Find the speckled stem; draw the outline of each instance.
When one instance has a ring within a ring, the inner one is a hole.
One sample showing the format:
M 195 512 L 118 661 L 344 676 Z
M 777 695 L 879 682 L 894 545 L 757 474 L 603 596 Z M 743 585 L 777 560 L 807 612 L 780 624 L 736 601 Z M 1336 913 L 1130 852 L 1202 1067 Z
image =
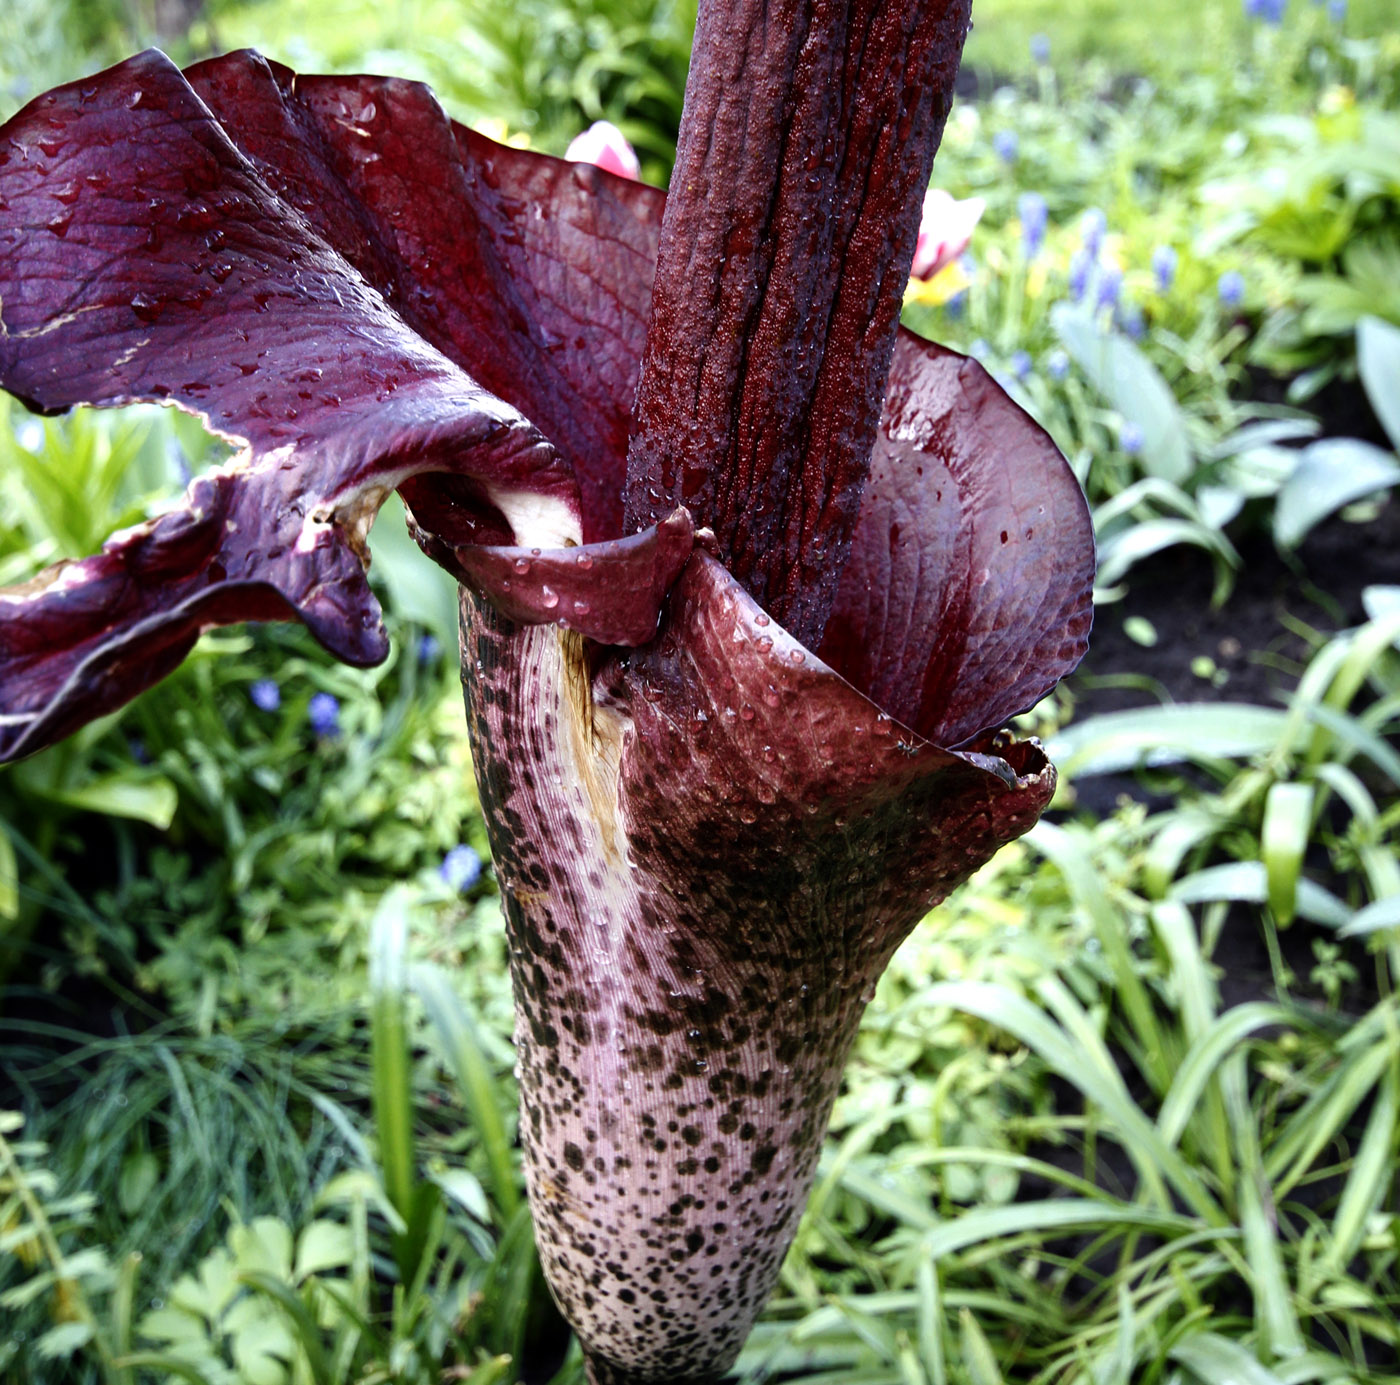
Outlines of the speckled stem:
M 1054 778 L 1037 757 L 1024 779 L 988 757 L 957 757 L 900 742 L 896 726 L 798 648 L 710 559 L 695 558 L 673 594 L 670 625 L 647 651 L 603 652 L 556 628 L 515 626 L 468 594 L 463 601 L 463 665 L 476 768 L 508 923 L 515 998 L 522 1144 L 541 1260 L 560 1307 L 583 1341 L 595 1381 L 712 1380 L 731 1364 L 772 1288 L 804 1203 L 841 1071 L 866 999 L 894 947 L 927 905 L 1033 819 Z M 950 839 L 934 850 L 921 840 L 938 817 Z M 1004 796 L 1017 811 L 999 820 L 988 800 Z M 742 696 L 748 687 L 768 695 L 760 713 Z

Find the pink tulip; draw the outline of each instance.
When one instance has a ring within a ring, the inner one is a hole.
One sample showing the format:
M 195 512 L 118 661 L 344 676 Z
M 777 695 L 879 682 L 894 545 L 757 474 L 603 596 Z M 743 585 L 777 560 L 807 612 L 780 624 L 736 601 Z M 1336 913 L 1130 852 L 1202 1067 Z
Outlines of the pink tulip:
M 985 200 L 979 197 L 958 200 L 942 189 L 929 189 L 924 198 L 922 216 L 911 271 L 911 278 L 931 279 L 960 256 L 967 248 L 973 232 L 985 209 Z
M 565 157 L 570 161 L 590 163 L 618 176 L 633 180 L 640 179 L 640 165 L 634 150 L 620 130 L 609 121 L 597 121 L 585 131 L 576 136 L 568 147 Z

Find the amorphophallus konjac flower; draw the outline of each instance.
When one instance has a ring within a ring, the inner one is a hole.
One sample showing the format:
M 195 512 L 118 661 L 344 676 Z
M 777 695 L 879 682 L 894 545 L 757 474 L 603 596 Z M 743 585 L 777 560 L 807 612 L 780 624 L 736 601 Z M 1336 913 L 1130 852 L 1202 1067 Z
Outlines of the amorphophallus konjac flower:
M 800 1212 L 845 1056 L 875 978 L 915 920 L 1041 813 L 1054 781 L 1041 750 L 1000 730 L 1079 661 L 1088 635 L 1093 558 L 1088 514 L 1073 476 L 1046 436 L 973 362 L 902 332 L 896 318 L 968 19 L 966 0 L 705 0 L 670 195 L 581 165 L 498 145 L 451 122 L 419 84 L 366 77 L 304 77 L 245 52 L 179 70 L 155 52 L 37 98 L 0 130 L 0 384 L 38 410 L 155 399 L 195 412 L 242 451 L 195 481 L 178 508 L 0 597 L 0 754 L 22 757 L 125 701 L 172 669 L 210 625 L 296 617 L 339 657 L 363 665 L 385 654 L 385 635 L 364 575 L 366 531 L 386 494 L 400 491 L 423 549 L 462 581 L 462 664 L 475 766 L 510 934 L 525 1166 L 545 1273 L 599 1380 L 708 1380 L 731 1362 L 772 1284 Z

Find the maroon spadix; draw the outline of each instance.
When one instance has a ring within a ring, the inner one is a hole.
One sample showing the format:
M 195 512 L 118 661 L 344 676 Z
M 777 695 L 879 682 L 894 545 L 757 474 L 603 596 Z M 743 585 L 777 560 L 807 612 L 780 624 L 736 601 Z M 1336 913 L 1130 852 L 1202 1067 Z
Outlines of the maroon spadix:
M 0 755 L 27 755 L 127 700 L 175 667 L 205 627 L 249 619 L 301 619 L 332 652 L 358 664 L 384 656 L 384 632 L 364 575 L 366 531 L 386 494 L 400 491 L 422 547 L 462 581 L 462 663 L 476 771 L 510 932 L 525 1161 L 543 1266 L 598 1381 L 709 1381 L 729 1366 L 770 1290 L 801 1210 L 846 1054 L 873 982 L 912 924 L 1044 809 L 1055 779 L 1038 746 L 999 730 L 1075 665 L 1087 643 L 1094 552 L 1086 507 L 1064 459 L 977 364 L 899 330 L 898 309 L 967 22 L 966 0 L 702 3 L 672 194 L 487 140 L 450 122 L 420 85 L 367 77 L 303 77 L 245 52 L 179 71 L 155 52 L 38 98 L 0 129 L 0 384 L 39 410 L 156 399 L 185 407 L 242 447 L 232 463 L 193 482 L 181 507 L 0 597 Z

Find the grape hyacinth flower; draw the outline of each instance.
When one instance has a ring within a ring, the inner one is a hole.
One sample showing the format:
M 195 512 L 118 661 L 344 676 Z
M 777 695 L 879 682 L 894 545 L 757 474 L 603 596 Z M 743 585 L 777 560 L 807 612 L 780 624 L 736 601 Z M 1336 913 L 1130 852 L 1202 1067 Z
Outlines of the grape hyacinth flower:
M 1024 381 L 1030 376 L 1033 366 L 1033 362 L 1029 353 L 1023 349 L 1015 351 L 1009 360 L 1009 367 L 1014 378 L 1019 381 Z
M 430 633 L 425 633 L 419 638 L 417 651 L 419 664 L 427 666 L 435 662 L 441 652 L 441 646 L 437 637 Z
M 1071 362 L 1067 352 L 1061 348 L 1054 348 L 1046 359 L 1046 370 L 1052 379 L 1060 381 L 1068 377 Z
M 481 858 L 475 849 L 467 844 L 459 844 L 448 851 L 439 868 L 439 876 L 450 889 L 459 893 L 468 891 L 480 880 L 483 870 Z
M 1050 38 L 1044 33 L 1036 33 L 1031 37 L 1029 45 L 1032 58 L 1038 64 L 1044 65 L 1049 61 L 1051 50 Z
M 1228 270 L 1220 275 L 1217 285 L 1217 292 L 1220 303 L 1227 308 L 1236 308 L 1242 303 L 1245 290 L 1244 276 L 1237 270 Z
M 998 157 L 1005 163 L 1010 164 L 1015 162 L 1019 153 L 1019 139 L 1016 133 L 1010 130 L 1003 130 L 997 132 L 993 139 L 993 148 Z
M 322 691 L 314 694 L 309 701 L 307 711 L 308 724 L 316 735 L 324 737 L 336 737 L 339 733 L 340 704 L 332 694 Z
M 1136 423 L 1130 420 L 1123 423 L 1119 431 L 1119 446 L 1124 453 L 1129 456 L 1134 456 L 1140 453 L 1145 441 L 1144 435 L 1140 426 Z
M 1100 310 L 1109 310 L 1117 307 L 1122 285 L 1122 275 L 1120 271 L 1110 266 L 1105 266 L 1099 273 L 1096 291 L 1096 307 Z
M 1136 303 L 1120 302 L 1115 312 L 1115 321 L 1120 330 L 1132 340 L 1141 340 L 1146 331 L 1146 323 L 1142 309 Z
M 1244 11 L 1247 17 L 1256 19 L 1275 27 L 1282 24 L 1287 5 L 1287 0 L 1244 0 Z
M 250 700 L 259 710 L 270 713 L 279 709 L 281 702 L 280 686 L 272 679 L 262 679 L 254 682 L 249 689 Z
M 1081 220 L 1081 236 L 1084 250 L 1092 260 L 1096 260 L 1101 251 L 1107 229 L 1107 219 L 1105 214 L 1100 208 L 1091 208 L 1085 211 Z
M 1094 261 L 1086 251 L 1080 249 L 1071 258 L 1068 271 L 1068 287 L 1071 298 L 1077 302 L 1082 300 L 1087 290 L 1094 266 Z
M 1044 242 L 1048 218 L 1047 204 L 1043 196 L 1033 190 L 1021 194 L 1018 200 L 1018 212 L 1026 258 L 1029 260 L 1035 258 Z
M 1151 267 L 1158 292 L 1163 295 L 1169 291 L 1174 281 L 1178 264 L 1178 255 L 1175 249 L 1168 245 L 1161 245 L 1154 250 L 1151 259 Z
M 599 120 L 572 140 L 565 154 L 567 160 L 591 164 L 623 178 L 635 180 L 640 179 L 640 164 L 634 149 L 619 129 L 611 122 Z
M 475 772 L 510 939 L 523 1156 L 542 1266 L 597 1383 L 710 1382 L 728 1368 L 774 1283 L 803 1204 L 864 1001 L 898 943 L 931 906 L 1039 817 L 1055 785 L 1042 749 L 1001 729 L 1077 664 L 1088 638 L 1094 561 L 1091 522 L 1074 476 L 1045 433 L 971 361 L 898 328 L 922 207 L 969 19 L 966 1 L 702 0 L 670 195 L 590 166 L 501 146 L 451 122 L 421 85 L 390 78 L 300 75 L 246 52 L 179 69 L 155 52 L 41 96 L 0 129 L 0 384 L 38 410 L 151 399 L 181 406 L 243 446 L 232 462 L 193 478 L 181 506 L 0 598 L 0 756 L 28 755 L 129 699 L 176 667 L 205 628 L 246 619 L 298 619 L 347 663 L 382 661 L 387 641 L 365 574 L 367 529 L 391 490 L 401 494 L 418 543 L 461 582 L 462 664 Z

